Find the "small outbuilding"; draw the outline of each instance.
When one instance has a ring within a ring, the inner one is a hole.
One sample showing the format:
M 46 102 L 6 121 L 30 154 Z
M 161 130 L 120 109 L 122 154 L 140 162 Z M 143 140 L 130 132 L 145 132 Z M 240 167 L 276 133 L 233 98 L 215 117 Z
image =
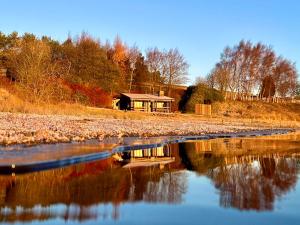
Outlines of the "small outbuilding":
M 171 112 L 171 104 L 174 100 L 174 98 L 163 96 L 163 93 L 161 93 L 158 96 L 149 94 L 142 94 L 126 93 L 122 93 L 120 97 L 120 100 L 119 105 L 121 110 L 131 110 L 149 112 L 164 112 L 168 113 Z

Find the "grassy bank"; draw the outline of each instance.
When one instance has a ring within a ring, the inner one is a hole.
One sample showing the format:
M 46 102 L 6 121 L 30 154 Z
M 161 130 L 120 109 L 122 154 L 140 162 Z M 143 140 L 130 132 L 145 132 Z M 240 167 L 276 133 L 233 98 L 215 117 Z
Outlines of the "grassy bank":
M 224 124 L 228 124 L 232 123 L 236 124 L 256 126 L 262 125 L 272 127 L 285 127 L 300 128 L 300 104 L 288 103 L 284 104 L 257 102 L 248 102 L 232 101 L 230 102 L 214 103 L 212 108 L 213 112 L 212 116 L 208 117 L 191 114 L 185 114 L 177 113 L 168 115 L 168 117 L 176 118 L 179 120 L 199 120 Z M 26 101 L 10 93 L 6 90 L 0 88 L 0 111 L 3 112 L 22 113 L 46 115 L 65 115 L 88 116 L 92 116 L 105 118 L 126 119 L 144 119 L 154 117 L 161 117 L 167 115 L 160 115 L 138 112 L 129 112 L 100 108 L 90 107 L 78 104 L 63 103 L 53 104 L 44 104 L 46 103 L 34 104 Z
M 66 103 L 48 104 L 44 103 L 34 104 L 24 100 L 10 93 L 4 89 L 0 89 L 0 112 L 23 113 L 35 114 L 46 115 L 66 115 L 89 116 L 93 116 L 113 118 L 124 119 L 142 119 L 147 115 L 136 112 L 126 112 L 108 109 L 102 108 L 98 108 L 85 106 L 80 104 L 72 103 Z
M 300 103 L 268 103 L 256 101 L 252 102 L 230 101 L 232 102 L 215 103 L 212 108 L 214 117 L 222 119 L 228 121 L 232 120 L 239 121 L 244 121 L 250 123 L 259 123 L 268 124 L 275 127 L 300 127 Z
M 300 121 L 300 104 L 292 103 L 268 103 L 256 101 L 250 102 L 232 101 L 228 101 L 230 102 L 216 103 L 213 106 L 213 113 L 218 116 L 241 118 L 263 119 L 264 120 L 285 120 Z

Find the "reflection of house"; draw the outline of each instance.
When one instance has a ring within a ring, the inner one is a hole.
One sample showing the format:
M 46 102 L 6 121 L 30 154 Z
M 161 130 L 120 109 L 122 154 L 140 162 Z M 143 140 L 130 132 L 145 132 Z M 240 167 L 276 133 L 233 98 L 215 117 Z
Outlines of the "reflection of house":
M 122 93 L 120 99 L 120 109 L 123 110 L 132 110 L 150 112 L 170 112 L 171 110 L 171 104 L 174 100 L 174 99 L 163 95 L 163 91 L 159 96 L 148 94 L 138 94 L 126 93 Z
M 199 140 L 201 141 L 191 142 L 194 144 L 196 152 L 198 153 L 201 152 L 211 152 L 212 150 L 211 141 L 209 140 Z
M 140 150 L 136 150 L 127 152 L 124 153 L 123 157 L 124 161 L 128 163 L 123 167 L 131 167 L 146 166 L 150 166 L 159 165 L 162 167 L 167 164 L 171 163 L 175 161 L 175 159 L 171 154 L 171 150 L 167 147 L 169 146 L 161 146 L 163 147 L 152 148 Z

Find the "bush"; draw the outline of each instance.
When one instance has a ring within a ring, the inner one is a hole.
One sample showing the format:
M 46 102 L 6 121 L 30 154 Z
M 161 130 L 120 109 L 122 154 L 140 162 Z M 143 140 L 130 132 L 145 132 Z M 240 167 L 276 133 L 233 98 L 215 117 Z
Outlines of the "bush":
M 224 97 L 221 92 L 215 89 L 209 87 L 203 84 L 200 84 L 196 86 L 191 86 L 186 90 L 185 94 L 180 102 L 180 107 L 181 111 L 186 112 L 194 112 L 195 106 L 195 104 L 211 104 L 214 102 L 220 101 L 224 101 Z
M 78 91 L 75 91 L 73 95 L 73 98 L 75 102 L 83 105 L 89 105 L 89 100 L 87 96 Z
M 96 87 L 91 87 L 78 84 L 75 84 L 67 83 L 68 87 L 69 86 L 73 93 L 73 98 L 76 102 L 87 105 L 110 108 L 112 105 L 112 97 L 106 92 L 100 88 Z

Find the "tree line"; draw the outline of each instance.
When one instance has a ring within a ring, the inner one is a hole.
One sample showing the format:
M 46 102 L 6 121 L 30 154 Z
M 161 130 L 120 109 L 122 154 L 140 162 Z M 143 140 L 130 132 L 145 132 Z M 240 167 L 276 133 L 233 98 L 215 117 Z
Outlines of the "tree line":
M 117 36 L 113 42 L 103 42 L 84 32 L 75 37 L 69 37 L 61 42 L 46 36 L 38 37 L 33 34 L 27 33 L 20 35 L 15 32 L 6 35 L 0 32 L 0 67 L 7 68 L 7 75 L 14 83 L 17 90 L 29 100 L 39 102 L 49 102 L 72 101 L 98 106 L 111 106 L 111 97 L 121 92 L 148 92 L 155 93 L 158 87 L 163 87 L 169 97 L 174 86 L 184 84 L 188 81 L 188 70 L 189 66 L 185 58 L 177 48 L 160 50 L 156 47 L 146 49 L 144 53 L 135 45 L 129 46 Z M 279 96 L 283 97 L 300 95 L 300 86 L 297 82 L 297 71 L 294 63 L 276 54 L 272 48 L 260 43 L 253 44 L 249 41 L 242 41 L 237 45 L 230 47 L 226 47 L 222 53 L 219 61 L 205 79 L 197 82 L 196 86 L 188 88 L 185 94 L 177 92 L 171 94 L 175 98 L 175 104 L 184 111 L 193 109 L 195 103 L 202 103 L 206 100 L 211 101 L 221 101 L 228 91 L 236 96 L 241 95 L 267 97 Z M 147 84 L 147 91 L 145 88 L 144 84 Z
M 74 84 L 93 88 L 99 87 L 106 93 L 111 96 L 120 92 L 132 92 L 136 91 L 142 83 L 148 83 L 153 87 L 161 85 L 166 86 L 169 92 L 173 85 L 184 84 L 187 82 L 188 69 L 189 66 L 184 57 L 177 48 L 166 50 L 160 50 L 155 47 L 146 49 L 144 56 L 137 46 L 128 46 L 122 41 L 120 37 L 116 37 L 113 43 L 107 42 L 103 43 L 84 32 L 75 38 L 69 37 L 64 41 L 60 42 L 46 36 L 40 38 L 30 33 L 26 33 L 21 36 L 16 32 L 6 35 L 0 32 L 0 67 L 8 68 L 8 76 L 17 83 L 19 89 L 31 96 L 34 101 L 57 101 L 69 99 L 70 95 L 67 86 L 74 87 Z
M 270 47 L 260 43 L 254 44 L 249 41 L 241 41 L 239 44 L 233 47 L 226 47 L 221 55 L 220 60 L 211 72 L 206 78 L 206 82 L 210 87 L 215 88 L 224 93 L 224 92 L 228 91 L 237 95 L 242 94 L 249 95 L 258 95 L 261 97 L 269 97 L 278 96 L 282 97 L 293 96 L 296 94 L 297 86 L 297 72 L 295 64 L 281 56 L 277 56 L 273 49 Z

